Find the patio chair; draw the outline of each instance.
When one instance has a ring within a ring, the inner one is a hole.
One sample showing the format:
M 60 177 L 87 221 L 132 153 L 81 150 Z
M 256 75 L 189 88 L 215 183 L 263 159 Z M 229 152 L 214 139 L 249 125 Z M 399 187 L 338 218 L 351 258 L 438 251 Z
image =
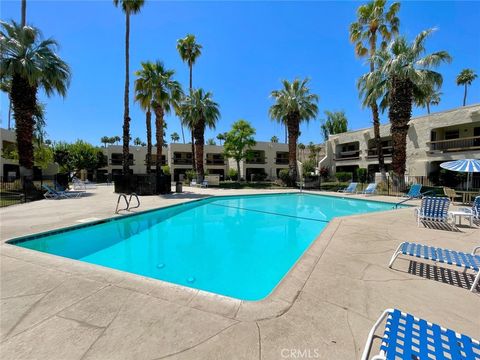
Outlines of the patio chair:
M 207 180 L 203 180 L 200 186 L 202 187 L 200 188 L 207 188 L 208 186 L 208 182 Z
M 353 194 L 355 194 L 357 189 L 358 183 L 354 182 L 351 182 L 346 188 L 338 190 L 338 192 Z
M 451 201 L 453 203 L 456 201 L 454 200 L 458 198 L 462 199 L 462 195 L 456 193 L 454 189 L 447 187 L 443 187 L 443 189 L 445 196 L 447 196 Z
M 480 196 L 476 196 L 478 197 L 475 197 L 473 204 L 471 208 L 461 208 L 462 211 L 469 213 L 473 213 L 473 217 L 477 220 L 480 220 Z
M 75 177 L 74 176 L 72 180 L 73 184 L 73 188 L 76 190 L 81 190 L 94 189 L 96 188 L 96 184 L 87 180 L 85 181 L 83 181 Z
M 365 195 L 372 195 L 376 193 L 377 184 L 375 183 L 370 183 L 361 193 Z
M 401 311 L 397 309 L 386 309 L 378 319 L 372 328 L 369 333 L 364 351 L 360 360 L 367 360 L 375 336 L 375 332 L 386 317 L 386 323 L 379 354 L 371 357 L 371 360 L 410 359 L 455 360 L 480 359 L 480 342 L 468 336 L 416 317 L 410 314 Z
M 415 215 L 417 219 L 417 227 L 423 221 L 446 223 L 448 222 L 448 210 L 450 203 L 449 197 L 434 197 L 426 196 L 422 198 L 422 199 L 420 208 L 415 208 Z
M 412 198 L 417 198 L 422 196 L 421 192 L 422 186 L 421 184 L 412 184 L 410 188 L 408 193 L 403 195 L 403 197 Z
M 45 199 L 54 199 L 56 200 L 64 198 L 76 198 L 80 196 L 81 196 L 82 192 L 76 192 L 78 191 L 73 192 L 69 191 L 59 191 L 55 190 L 49 186 L 45 184 L 41 186 L 47 191 L 44 194 Z
M 190 186 L 195 187 L 197 186 L 197 180 L 196 179 L 192 179 L 190 183 Z
M 471 254 L 468 253 L 455 251 L 447 249 L 433 247 L 415 243 L 403 242 L 398 246 L 389 263 L 389 268 L 392 268 L 393 263 L 399 255 L 403 255 L 412 257 L 416 257 L 437 262 L 444 263 L 461 267 L 465 269 L 471 269 L 477 273 L 474 281 L 470 289 L 473 293 L 480 279 L 480 255 L 475 254 L 480 249 L 480 245 L 474 248 Z

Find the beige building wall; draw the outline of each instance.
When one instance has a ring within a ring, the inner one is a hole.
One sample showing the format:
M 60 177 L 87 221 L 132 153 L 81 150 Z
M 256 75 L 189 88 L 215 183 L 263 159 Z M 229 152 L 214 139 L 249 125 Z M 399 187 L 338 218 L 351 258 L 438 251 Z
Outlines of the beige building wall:
M 477 104 L 414 118 L 410 121 L 407 137 L 407 158 L 406 169 L 407 175 L 426 176 L 438 167 L 439 163 L 446 161 L 470 158 L 480 158 L 480 105 Z M 348 167 L 373 168 L 379 165 L 373 142 L 374 137 L 373 128 L 368 128 L 330 136 L 325 145 L 326 157 L 319 165 L 329 167 L 331 174 Z M 380 127 L 381 138 L 387 143 L 384 148 L 386 165 L 391 164 L 391 154 L 392 150 L 388 143 L 390 139 L 390 124 L 385 124 Z

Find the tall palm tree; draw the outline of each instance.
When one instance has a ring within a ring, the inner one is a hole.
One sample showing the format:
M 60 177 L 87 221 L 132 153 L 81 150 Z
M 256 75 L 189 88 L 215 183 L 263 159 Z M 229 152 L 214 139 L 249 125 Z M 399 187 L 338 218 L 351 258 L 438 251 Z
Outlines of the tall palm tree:
M 170 137 L 171 137 L 172 142 L 175 143 L 179 141 L 180 139 L 180 137 L 178 133 L 174 132 L 175 133 L 172 133 Z
M 204 170 L 203 157 L 205 140 L 204 142 L 204 133 L 206 128 L 215 129 L 216 123 L 220 116 L 219 105 L 213 101 L 211 92 L 206 92 L 202 89 L 195 89 L 197 90 L 192 90 L 189 96 L 185 98 L 181 106 L 182 110 L 181 111 L 184 124 L 193 130 L 195 142 L 196 169 L 198 181 L 202 181 L 204 177 Z
M 399 22 L 397 15 L 400 8 L 400 3 L 396 2 L 392 3 L 386 12 L 385 8 L 386 0 L 373 0 L 364 5 L 360 6 L 357 11 L 358 20 L 350 25 L 350 41 L 355 44 L 355 54 L 359 57 L 370 56 L 370 72 L 375 71 L 375 63 L 372 59 L 377 49 L 378 37 L 381 36 L 380 48 L 384 49 L 388 41 L 394 36 L 398 34 Z M 364 100 L 363 105 L 371 108 L 374 128 L 374 136 L 377 152 L 379 164 L 379 170 L 382 174 L 382 178 L 386 179 L 386 175 L 381 137 L 380 136 L 380 124 L 379 111 L 376 99 L 372 99 L 367 104 Z
M 275 90 L 271 92 L 271 96 L 276 102 L 269 108 L 269 114 L 272 119 L 286 124 L 288 131 L 289 159 L 289 185 L 294 186 L 297 179 L 297 142 L 300 130 L 300 123 L 304 121 L 308 121 L 315 118 L 318 112 L 318 96 L 310 93 L 308 85 L 309 79 L 300 80 L 296 79 L 292 82 L 285 80 L 282 81 L 283 88 L 279 90 Z
M 21 177 L 33 175 L 33 134 L 35 122 L 34 118 L 38 111 L 37 92 L 41 87 L 48 97 L 56 93 L 64 98 L 68 87 L 71 75 L 69 66 L 57 55 L 56 50 L 58 45 L 54 39 L 43 40 L 38 29 L 27 26 L 22 26 L 13 21 L 11 23 L 0 22 L 2 29 L 0 33 L 0 47 L 2 51 L 0 57 L 0 79 L 11 78 L 11 88 L 10 93 L 16 126 L 16 133 Z
M 183 96 L 183 92 L 180 83 L 173 79 L 174 74 L 174 70 L 169 70 L 165 68 L 162 62 L 158 61 L 154 63 L 149 63 L 149 75 L 148 86 L 145 82 L 145 87 L 150 86 L 151 95 L 152 95 L 151 107 L 155 113 L 156 139 L 156 173 L 159 174 L 162 172 L 161 167 L 161 162 L 164 139 L 164 130 L 165 126 L 164 119 L 165 114 L 169 113 L 173 109 L 177 107 Z
M 278 143 L 279 140 L 277 136 L 276 137 L 275 135 L 271 137 L 270 141 L 273 143 Z
M 122 10 L 125 14 L 126 21 L 125 42 L 125 77 L 124 100 L 124 110 L 123 133 L 123 174 L 129 174 L 129 151 L 130 129 L 129 102 L 129 58 L 130 36 L 130 15 L 133 14 L 139 13 L 144 3 L 144 0 L 113 0 L 113 2 L 116 7 L 121 6 Z
M 21 25 L 22 27 L 26 25 L 26 0 L 22 0 L 21 3 Z
M 146 171 L 148 175 L 151 171 L 152 145 L 151 116 L 151 110 L 153 99 L 153 88 L 157 85 L 153 82 L 157 80 L 154 68 L 154 64 L 150 62 L 141 62 L 142 69 L 135 72 L 137 78 L 135 81 L 135 100 L 139 103 L 141 108 L 145 111 L 146 117 L 146 131 L 147 143 L 146 166 Z
M 460 85 L 464 85 L 464 91 L 463 106 L 467 105 L 466 104 L 467 94 L 467 87 L 477 78 L 477 74 L 471 69 L 463 69 L 457 77 L 456 80 L 456 84 L 460 86 Z
M 177 50 L 182 60 L 188 64 L 189 68 L 189 91 L 191 92 L 193 89 L 193 84 L 192 80 L 193 72 L 193 66 L 198 58 L 201 54 L 202 46 L 196 42 L 195 35 L 191 34 L 187 34 L 184 38 L 177 40 Z M 194 170 L 195 168 L 194 142 L 194 135 L 192 131 L 191 135 L 192 139 L 192 163 Z M 181 123 L 181 127 L 183 143 L 185 143 L 185 138 L 184 133 L 183 126 Z
M 414 94 L 414 99 L 415 105 L 427 109 L 427 114 L 430 114 L 430 105 L 437 105 L 440 103 L 443 93 L 439 91 L 439 88 L 431 85 L 433 84 L 424 84 L 423 86 L 419 86 L 417 90 Z
M 451 62 L 451 56 L 445 51 L 440 51 L 425 55 L 426 50 L 425 45 L 426 40 L 434 30 L 430 29 L 420 33 L 410 45 L 404 37 L 399 37 L 393 40 L 386 50 L 381 50 L 374 57 L 378 67 L 374 72 L 364 75 L 361 80 L 365 84 L 366 98 L 379 98 L 381 93 L 383 98 L 380 104 L 382 108 L 388 107 L 388 114 L 391 125 L 391 131 L 393 147 L 392 164 L 394 179 L 399 185 L 403 185 L 404 176 L 406 168 L 406 140 L 413 103 L 417 94 L 421 93 L 426 84 L 434 88 L 440 88 L 443 81 L 442 75 L 432 69 L 445 62 Z

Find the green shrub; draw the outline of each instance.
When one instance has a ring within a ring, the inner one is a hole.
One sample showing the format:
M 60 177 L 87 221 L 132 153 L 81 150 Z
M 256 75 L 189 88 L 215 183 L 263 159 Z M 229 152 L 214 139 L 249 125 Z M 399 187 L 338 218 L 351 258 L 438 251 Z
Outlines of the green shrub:
M 227 175 L 230 180 L 236 180 L 238 175 L 238 174 L 237 170 L 233 168 L 229 168 L 228 173 L 228 175 Z
M 197 177 L 197 173 L 193 170 L 187 170 L 185 173 L 186 179 L 187 179 L 189 183 L 190 181 L 191 183 L 192 179 L 196 179 Z
M 168 165 L 164 165 L 166 166 L 162 166 L 161 168 L 165 176 L 166 175 L 171 175 L 170 169 Z
M 303 169 L 302 167 L 304 177 L 309 176 L 316 171 L 315 170 L 316 161 L 311 159 L 306 161 L 303 164 Z
M 326 167 L 321 167 L 320 172 L 320 176 L 324 179 L 328 178 L 329 176 L 329 169 Z
M 285 184 L 289 184 L 290 182 L 290 177 L 289 170 L 287 169 L 283 169 L 279 171 L 279 176 L 278 174 L 279 179 L 283 181 Z
M 367 180 L 368 170 L 365 168 L 359 168 L 357 169 L 356 170 L 356 174 L 357 180 L 361 183 L 365 183 Z
M 346 182 L 351 180 L 352 178 L 352 173 L 348 172 L 337 172 L 335 175 L 336 179 L 340 182 Z

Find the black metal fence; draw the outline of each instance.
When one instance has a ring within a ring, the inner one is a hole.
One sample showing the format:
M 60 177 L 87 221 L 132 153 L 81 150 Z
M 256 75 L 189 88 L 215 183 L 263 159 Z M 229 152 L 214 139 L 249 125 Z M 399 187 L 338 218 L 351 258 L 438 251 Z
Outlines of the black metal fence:
M 43 198 L 43 192 L 42 186 L 45 184 L 56 188 L 57 180 L 55 176 L 48 177 L 44 176 L 31 181 L 21 181 L 19 178 L 11 181 L 5 181 L 4 179 L 0 179 L 0 207 L 4 207 L 12 205 L 19 204 L 41 199 Z

